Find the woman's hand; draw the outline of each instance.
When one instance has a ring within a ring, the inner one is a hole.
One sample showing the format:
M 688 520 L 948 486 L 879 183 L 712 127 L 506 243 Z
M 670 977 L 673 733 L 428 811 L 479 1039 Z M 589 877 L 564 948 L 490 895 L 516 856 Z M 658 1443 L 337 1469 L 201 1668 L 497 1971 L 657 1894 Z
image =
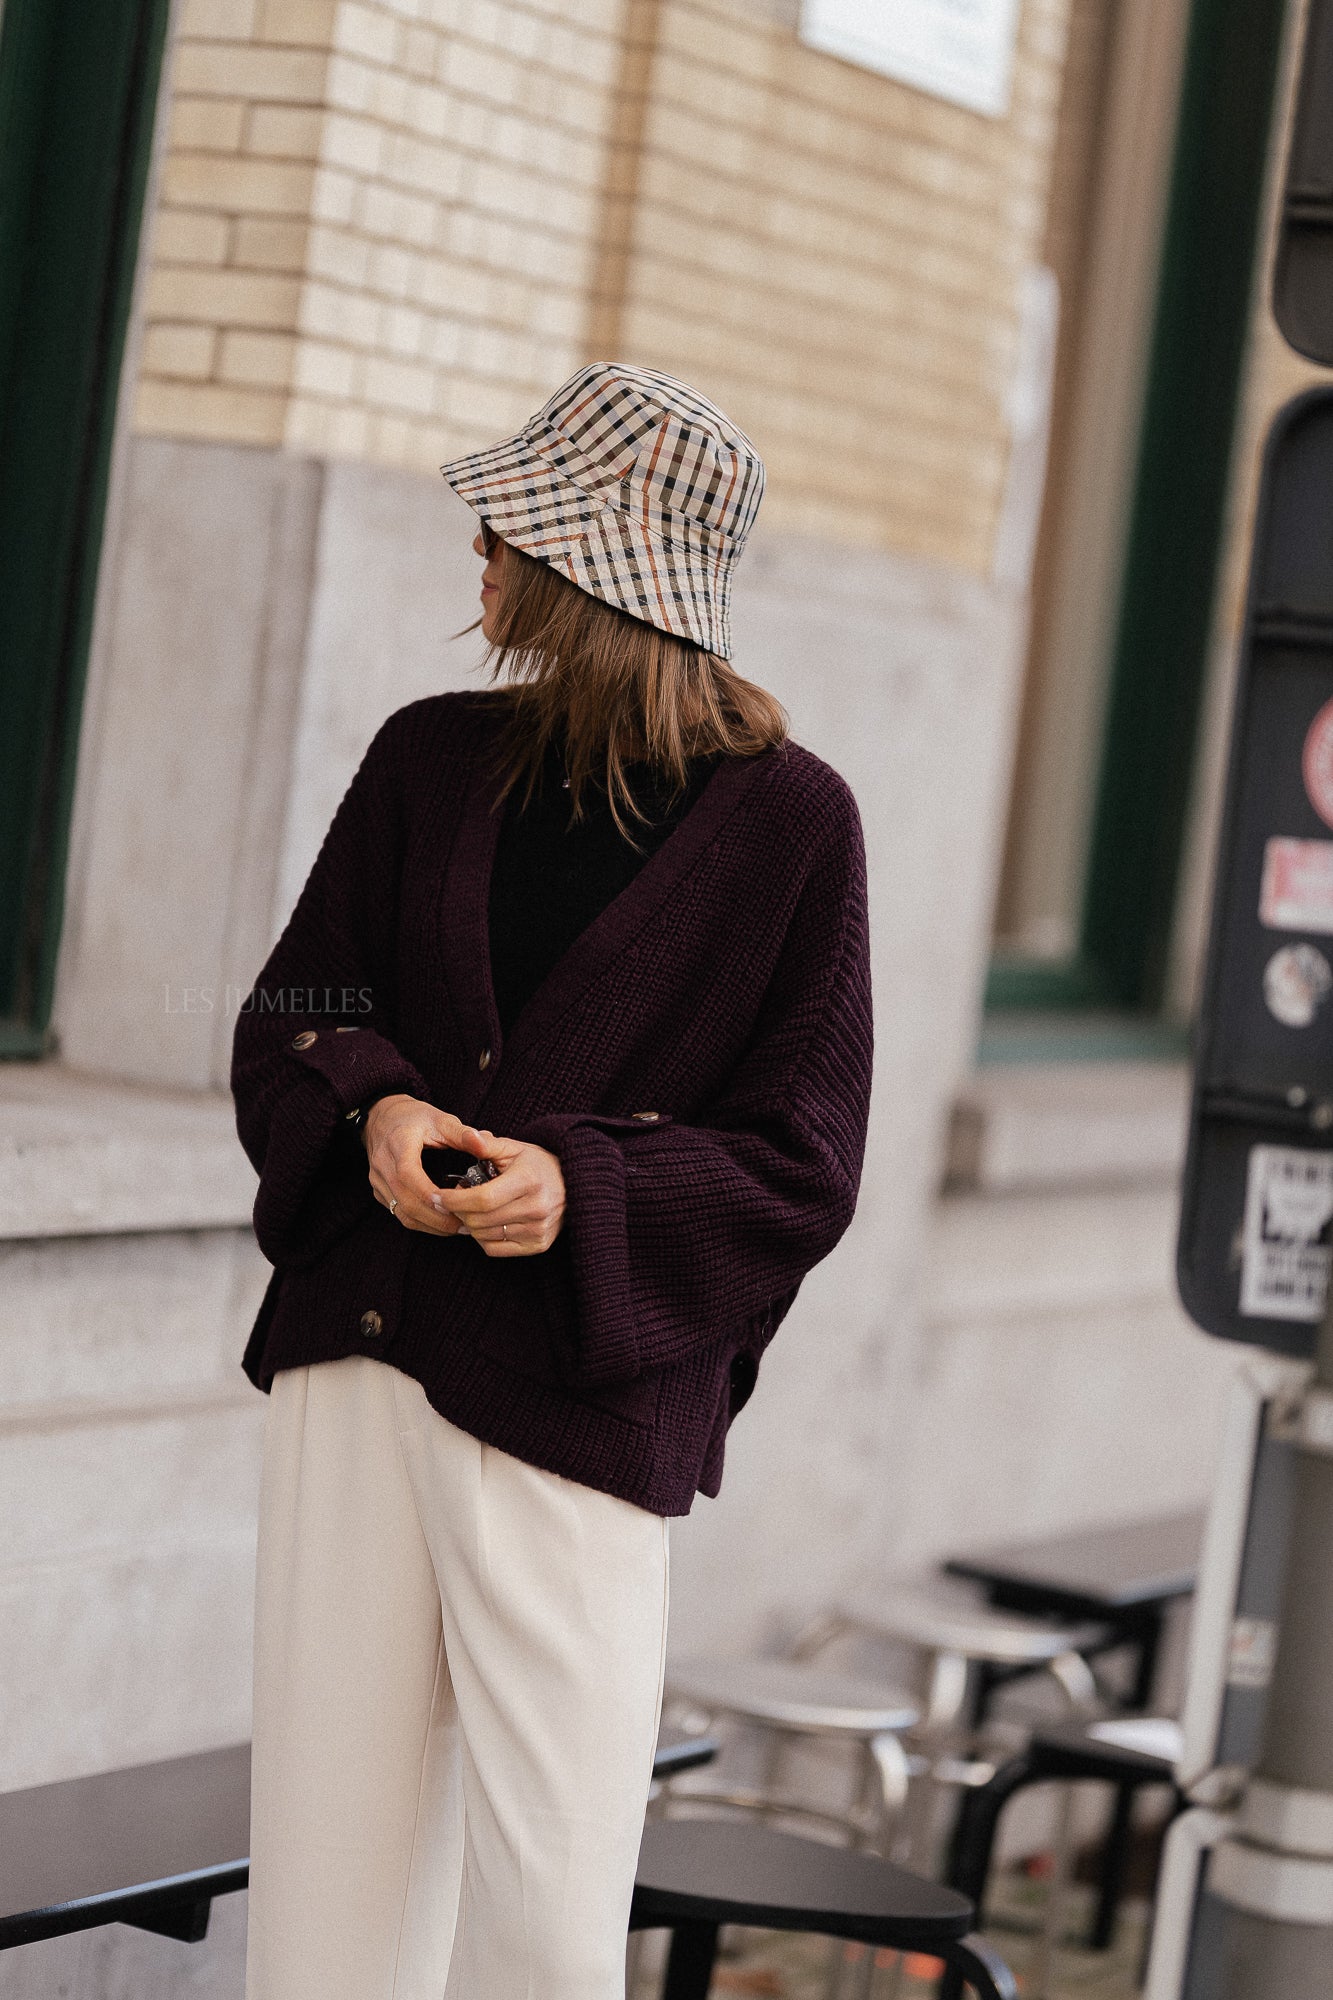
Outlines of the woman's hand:
M 534 1256 L 551 1248 L 563 1224 L 566 1201 L 565 1186 L 558 1156 L 533 1144 L 497 1137 L 489 1132 L 459 1126 L 462 1137 L 451 1142 L 495 1163 L 499 1171 L 497 1177 L 475 1188 L 449 1188 L 434 1190 L 434 1205 L 453 1219 L 460 1232 L 472 1236 L 489 1257 Z
M 564 1221 L 565 1187 L 558 1157 L 538 1146 L 502 1138 L 463 1124 L 458 1118 L 408 1094 L 378 1098 L 368 1113 L 362 1134 L 370 1165 L 370 1182 L 377 1199 L 407 1228 L 445 1236 L 472 1235 L 489 1256 L 535 1255 L 551 1247 Z M 499 1170 L 496 1178 L 476 1188 L 440 1189 L 427 1177 L 421 1162 L 422 1148 L 434 1145 L 459 1149 L 493 1161 Z
M 431 1144 L 477 1152 L 477 1134 L 454 1116 L 408 1094 L 395 1094 L 379 1098 L 369 1109 L 361 1134 L 369 1160 L 369 1179 L 376 1198 L 407 1228 L 450 1237 L 459 1232 L 457 1219 L 437 1206 L 439 1190 L 426 1174 L 422 1165 L 422 1148 Z

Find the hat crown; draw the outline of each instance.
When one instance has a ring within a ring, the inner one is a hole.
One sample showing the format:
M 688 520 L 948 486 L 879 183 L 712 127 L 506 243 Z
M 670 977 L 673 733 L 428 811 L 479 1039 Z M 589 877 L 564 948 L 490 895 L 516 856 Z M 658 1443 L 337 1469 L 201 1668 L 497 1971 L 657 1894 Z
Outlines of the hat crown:
M 649 532 L 678 533 L 691 525 L 709 541 L 719 538 L 737 554 L 744 545 L 764 490 L 764 466 L 752 443 L 716 406 L 681 381 L 655 371 L 617 364 L 591 363 L 570 378 L 532 419 L 527 431 L 534 446 L 553 461 L 563 475 L 591 497 L 634 516 Z
M 746 541 L 764 491 L 764 465 L 752 443 L 715 405 L 683 382 L 652 370 L 601 361 L 584 366 L 555 392 L 519 433 L 441 468 L 450 484 L 508 544 L 547 563 L 595 598 L 727 659 L 730 655 L 729 599 L 732 569 Z

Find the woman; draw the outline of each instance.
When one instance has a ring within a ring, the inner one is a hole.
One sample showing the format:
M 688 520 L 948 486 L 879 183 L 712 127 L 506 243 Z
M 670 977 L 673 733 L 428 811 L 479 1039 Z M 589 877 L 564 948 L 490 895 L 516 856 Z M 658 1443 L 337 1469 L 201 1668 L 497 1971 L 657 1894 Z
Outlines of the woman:
M 482 621 L 499 687 L 413 702 L 382 725 L 341 803 L 297 905 L 237 1024 L 232 1080 L 241 1138 L 260 1176 L 254 1229 L 274 1271 L 243 1365 L 268 1392 L 257 1590 L 249 2000 L 604 2000 L 622 1992 L 627 1914 L 660 1712 L 667 1604 L 667 1518 L 719 1489 L 725 1434 L 805 1273 L 834 1246 L 853 1214 L 863 1154 L 871 1058 L 864 859 L 858 813 L 843 780 L 787 737 L 781 708 L 729 668 L 728 583 L 762 493 L 762 463 L 717 409 L 677 381 L 645 370 L 598 365 L 580 371 L 515 438 L 443 470 L 483 519 Z M 422 1152 L 466 1171 L 464 1184 L 436 1185 Z

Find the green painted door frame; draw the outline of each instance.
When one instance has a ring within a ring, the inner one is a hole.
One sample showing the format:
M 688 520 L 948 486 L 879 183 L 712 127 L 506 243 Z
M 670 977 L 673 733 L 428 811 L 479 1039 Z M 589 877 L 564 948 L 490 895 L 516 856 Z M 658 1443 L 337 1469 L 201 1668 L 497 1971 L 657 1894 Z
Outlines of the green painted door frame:
M 1162 1002 L 1224 533 L 1232 454 L 1242 386 L 1260 220 L 1287 9 L 1285 0 L 1193 0 L 1189 23 L 1141 430 L 1115 634 L 1078 951 L 1067 964 L 996 962 L 988 986 L 987 1007 L 1002 1010 L 1101 1009 L 1151 1016 Z
M 45 1053 L 63 904 L 70 810 L 118 387 L 129 311 L 169 0 L 6 0 L 0 20 L 0 1056 Z

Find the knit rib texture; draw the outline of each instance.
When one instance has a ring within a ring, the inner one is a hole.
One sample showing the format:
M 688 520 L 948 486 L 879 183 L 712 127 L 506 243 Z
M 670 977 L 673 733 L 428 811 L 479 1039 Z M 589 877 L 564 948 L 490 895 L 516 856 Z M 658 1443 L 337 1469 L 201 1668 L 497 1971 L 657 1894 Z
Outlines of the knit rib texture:
M 665 1515 L 687 1513 L 696 1492 L 718 1492 L 727 1429 L 752 1390 L 761 1356 L 810 1269 L 831 1251 L 852 1218 L 862 1167 L 873 1062 L 864 846 L 855 799 L 834 769 L 792 741 L 753 758 L 725 758 L 670 837 L 565 952 L 503 1035 L 491 988 L 486 917 L 500 813 L 494 753 L 501 695 L 436 695 L 400 710 L 379 729 L 333 819 L 297 905 L 237 1018 L 231 1078 L 240 1139 L 258 1174 L 255 1237 L 275 1270 L 242 1360 L 249 1379 L 266 1390 L 278 1369 L 367 1352 L 415 1377 L 444 1417 L 510 1454 Z M 502 1135 L 543 1145 L 559 1157 L 568 1193 L 564 1225 L 551 1251 L 530 1258 L 489 1258 L 474 1240 L 404 1230 L 375 1199 L 346 1113 L 384 1091 L 404 1091 Z

